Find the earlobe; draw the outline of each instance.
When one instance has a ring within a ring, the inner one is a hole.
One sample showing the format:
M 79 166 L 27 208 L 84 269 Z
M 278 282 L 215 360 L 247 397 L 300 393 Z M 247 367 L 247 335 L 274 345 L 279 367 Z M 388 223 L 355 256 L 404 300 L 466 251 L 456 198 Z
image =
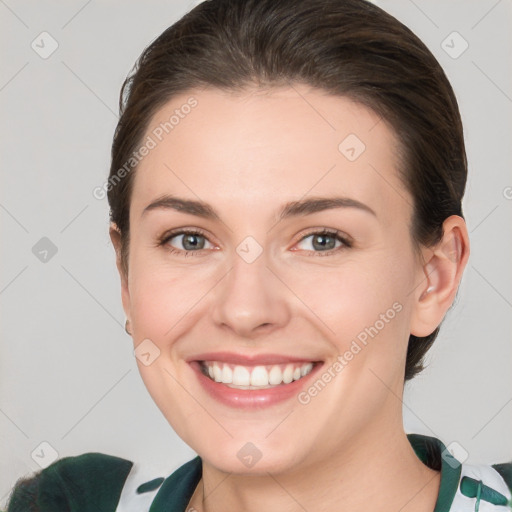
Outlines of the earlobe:
M 421 282 L 417 289 L 411 322 L 411 334 L 420 337 L 428 336 L 440 325 L 444 317 L 454 300 L 469 256 L 469 240 L 464 219 L 454 215 L 445 220 L 443 225 L 444 231 L 443 239 L 433 249 L 429 250 L 431 256 L 426 264 L 421 268 L 422 276 L 420 275 Z

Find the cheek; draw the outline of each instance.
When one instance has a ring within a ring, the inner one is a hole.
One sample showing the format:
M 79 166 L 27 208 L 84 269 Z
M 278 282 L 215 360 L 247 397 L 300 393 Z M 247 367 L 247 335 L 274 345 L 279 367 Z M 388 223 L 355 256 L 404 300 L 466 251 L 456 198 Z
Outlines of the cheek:
M 395 270 L 401 264 L 393 258 L 380 253 L 341 261 L 340 266 L 294 269 L 288 269 L 283 276 L 284 281 L 293 283 L 293 291 L 309 310 L 311 321 L 318 325 L 324 325 L 326 338 L 339 340 L 342 345 L 379 320 L 382 314 L 394 319 L 397 306 L 393 310 L 393 305 L 397 302 L 401 303 L 403 298 L 404 277 Z
M 132 279 L 130 285 L 130 293 L 134 332 L 140 337 L 154 339 L 157 344 L 164 343 L 164 339 L 172 339 L 175 331 L 181 331 L 186 321 L 200 301 L 207 293 L 210 288 L 211 275 L 209 276 L 205 269 L 188 269 L 184 266 L 174 265 L 164 265 L 160 262 L 155 264 L 148 258 L 142 258 L 133 257 Z
M 403 370 L 409 333 L 408 304 L 410 288 L 408 274 L 408 263 L 394 254 L 375 253 L 372 257 L 356 259 L 337 269 L 330 269 L 328 275 L 324 269 L 301 279 L 294 279 L 294 290 L 307 305 L 313 314 L 311 318 L 315 325 L 321 327 L 332 347 L 342 360 L 344 378 L 338 383 L 359 381 L 364 388 L 360 379 L 368 379 L 367 386 L 380 385 L 374 374 L 367 372 L 370 368 L 386 382 L 392 381 Z

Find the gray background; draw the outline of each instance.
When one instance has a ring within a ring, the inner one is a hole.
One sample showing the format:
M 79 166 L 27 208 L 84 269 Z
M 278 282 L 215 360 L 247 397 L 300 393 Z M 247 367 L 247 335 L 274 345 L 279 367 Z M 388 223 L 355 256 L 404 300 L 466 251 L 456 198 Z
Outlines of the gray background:
M 0 0 L 0 35 L 3 51 L 0 73 L 1 131 L 1 158 L 0 220 L 2 231 L 0 278 L 1 332 L 0 391 L 0 507 L 16 479 L 39 469 L 38 461 L 93 451 L 108 453 L 150 465 L 165 475 L 195 455 L 175 434 L 146 391 L 135 362 L 131 338 L 125 334 L 119 281 L 108 233 L 108 208 L 106 200 L 95 200 L 91 191 L 106 180 L 120 84 L 144 47 L 197 2 L 185 1 L 28 1 Z M 457 94 L 464 123 L 469 161 L 469 175 L 464 207 L 471 243 L 471 255 L 454 309 L 448 313 L 440 335 L 428 357 L 429 368 L 406 387 L 403 407 L 406 431 L 434 435 L 447 444 L 455 441 L 469 453 L 468 463 L 492 463 L 512 460 L 512 420 L 511 265 L 512 153 L 511 0 L 454 1 L 382 0 L 376 2 L 410 27 L 433 51 L 448 75 Z M 46 30 L 60 46 L 45 60 L 30 45 Z M 43 263 L 31 249 L 45 236 L 59 249 Z M 459 53 L 464 42 L 451 32 L 457 31 L 470 46 L 457 59 L 445 52 Z

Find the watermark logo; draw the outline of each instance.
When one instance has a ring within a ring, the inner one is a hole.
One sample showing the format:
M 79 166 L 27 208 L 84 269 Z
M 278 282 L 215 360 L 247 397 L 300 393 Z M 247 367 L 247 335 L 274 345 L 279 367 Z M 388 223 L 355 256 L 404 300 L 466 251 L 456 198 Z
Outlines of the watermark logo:
M 358 159 L 361 154 L 365 151 L 366 147 L 362 140 L 358 137 L 355 134 L 351 133 L 339 144 L 338 149 L 347 159 L 352 162 Z
M 237 452 L 237 456 L 239 459 L 246 467 L 251 468 L 262 458 L 262 453 L 252 442 L 248 442 Z
M 51 464 L 58 459 L 59 455 L 58 453 L 49 442 L 43 440 L 31 453 L 31 458 L 43 469 L 47 467 Z
M 57 41 L 47 32 L 43 30 L 31 43 L 31 48 L 43 59 L 47 59 L 57 50 L 59 45 Z
M 450 466 L 455 469 L 459 467 L 463 463 L 466 461 L 469 455 L 467 451 L 461 444 L 456 441 L 454 441 L 446 446 L 441 455 L 442 459 Z
M 151 365 L 160 355 L 160 350 L 156 344 L 149 339 L 145 339 L 135 348 L 134 353 L 135 357 L 144 365 L 147 366 Z
M 443 40 L 441 44 L 441 48 L 453 59 L 457 59 L 469 48 L 469 44 L 459 32 L 453 31 Z
M 255 261 L 262 253 L 263 249 L 259 243 L 251 236 L 248 236 L 237 246 L 236 251 L 243 260 L 247 263 L 251 263 Z
M 32 253 L 43 263 L 49 262 L 58 251 L 57 247 L 50 239 L 46 237 L 42 237 L 32 248 Z

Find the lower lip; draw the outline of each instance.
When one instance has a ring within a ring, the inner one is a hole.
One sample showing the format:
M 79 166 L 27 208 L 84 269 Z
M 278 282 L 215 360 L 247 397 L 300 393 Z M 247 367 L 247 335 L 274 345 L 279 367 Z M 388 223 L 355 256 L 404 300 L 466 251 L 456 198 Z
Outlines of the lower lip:
M 233 408 L 246 409 L 262 408 L 276 404 L 290 399 L 296 396 L 314 376 L 318 371 L 323 363 L 319 363 L 315 364 L 311 372 L 297 381 L 287 384 L 259 390 L 247 390 L 232 388 L 222 383 L 218 383 L 204 375 L 201 370 L 200 364 L 197 360 L 189 363 L 194 370 L 201 384 L 208 394 L 218 401 Z

